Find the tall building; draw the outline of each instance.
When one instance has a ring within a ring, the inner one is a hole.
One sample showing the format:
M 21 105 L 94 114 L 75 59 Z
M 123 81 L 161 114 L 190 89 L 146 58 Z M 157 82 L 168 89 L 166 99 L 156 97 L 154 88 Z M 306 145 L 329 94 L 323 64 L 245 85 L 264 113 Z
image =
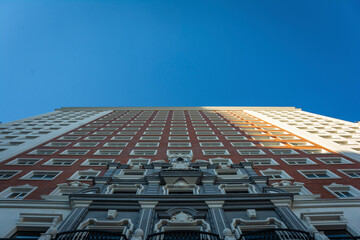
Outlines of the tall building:
M 215 240 L 256 239 L 354 239 L 360 232 L 360 128 L 358 124 L 310 113 L 292 107 L 85 107 L 81 108 L 61 108 L 53 112 L 0 125 L 0 238 L 49 239 L 101 239 L 166 240 L 207 239 Z

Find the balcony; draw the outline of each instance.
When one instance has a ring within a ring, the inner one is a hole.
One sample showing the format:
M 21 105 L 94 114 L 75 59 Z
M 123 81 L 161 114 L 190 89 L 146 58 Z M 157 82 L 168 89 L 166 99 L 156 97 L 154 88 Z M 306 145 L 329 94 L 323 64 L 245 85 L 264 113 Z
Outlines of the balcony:
M 79 230 L 75 231 L 71 231 L 58 233 L 53 239 L 54 240 L 128 240 L 126 236 L 122 234 L 104 231 L 92 230 Z
M 177 231 L 171 231 L 165 232 L 155 233 L 148 235 L 147 240 L 220 240 L 219 235 L 217 234 L 206 232 L 198 231 L 184 230 L 181 230 Z
M 244 233 L 240 236 L 239 240 L 291 240 L 314 240 L 314 238 L 307 232 L 299 230 L 283 229 L 269 229 L 265 230 L 262 230 L 245 233 Z

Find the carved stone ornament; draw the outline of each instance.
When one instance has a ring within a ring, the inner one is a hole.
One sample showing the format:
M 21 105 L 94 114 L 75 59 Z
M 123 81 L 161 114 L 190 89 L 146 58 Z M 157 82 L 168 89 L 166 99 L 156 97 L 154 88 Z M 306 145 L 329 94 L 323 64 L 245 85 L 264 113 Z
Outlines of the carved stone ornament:
M 170 221 L 174 223 L 191 223 L 195 222 L 195 221 L 190 214 L 187 214 L 181 211 L 181 212 L 174 215 L 172 217 Z

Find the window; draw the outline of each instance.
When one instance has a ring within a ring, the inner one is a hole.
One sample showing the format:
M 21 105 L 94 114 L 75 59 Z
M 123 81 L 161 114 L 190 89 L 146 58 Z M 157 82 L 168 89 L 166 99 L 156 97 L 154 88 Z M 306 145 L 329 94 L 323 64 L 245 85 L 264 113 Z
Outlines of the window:
M 160 140 L 161 138 L 161 136 L 143 136 L 139 139 L 142 140 Z
M 88 159 L 82 163 L 81 166 L 105 166 L 109 163 L 111 163 L 115 161 L 115 159 Z
M 186 131 L 189 129 L 186 127 L 171 127 L 170 130 L 173 131 Z
M 16 171 L 17 170 L 0 170 L 0 180 L 6 180 L 11 178 L 20 172 L 21 172 L 20 170 Z
M 174 155 L 172 154 L 178 155 L 176 154 L 183 155 L 193 155 L 193 154 L 192 150 L 167 150 L 167 155 Z
M 105 136 L 89 136 L 85 138 L 83 139 L 85 140 L 103 140 L 107 137 Z
M 253 165 L 257 166 L 262 165 L 278 165 L 280 164 L 273 159 L 271 158 L 246 158 L 245 160 L 248 162 L 252 162 L 253 164 Z
M 314 145 L 308 142 L 290 142 L 288 143 L 294 146 L 314 146 Z
M 150 159 L 144 158 L 138 158 L 134 159 L 129 159 L 128 163 L 126 164 L 133 166 L 139 166 L 143 164 L 150 164 Z
M 251 142 L 231 142 L 232 146 L 237 147 L 250 147 L 255 146 L 255 144 Z
M 126 147 L 128 143 L 126 142 L 107 142 L 109 143 L 105 143 L 103 147 Z
M 51 142 L 45 145 L 47 147 L 64 147 L 68 146 L 71 142 Z
M 36 155 L 51 155 L 59 150 L 57 149 L 36 149 L 27 154 Z
M 75 131 L 68 134 L 73 135 L 88 135 L 89 133 L 90 132 L 80 131 Z
M 115 136 L 110 139 L 112 140 L 130 140 L 134 137 L 130 136 Z
M 188 132 L 186 131 L 172 131 L 171 130 L 170 135 L 188 135 Z
M 148 131 L 144 132 L 144 135 L 162 135 L 163 132 L 161 131 Z
M 200 145 L 202 147 L 223 147 L 224 145 L 220 142 L 201 142 Z
M 250 136 L 255 140 L 273 140 L 276 138 L 269 136 Z
M 228 151 L 227 150 L 219 149 L 215 149 L 213 150 L 202 150 L 204 155 L 230 155 Z
M 354 163 L 344 158 L 340 157 L 320 157 L 318 158 L 317 159 L 326 164 L 352 164 Z
M 137 132 L 131 131 L 121 131 L 116 134 L 120 135 L 136 135 Z
M 241 133 L 236 131 L 222 131 L 221 134 L 226 135 L 241 135 Z
M 159 145 L 159 143 L 157 142 L 139 142 L 134 146 L 137 147 L 158 147 Z
M 284 179 L 292 179 L 292 177 L 288 175 L 285 171 L 281 170 L 269 169 L 264 170 L 260 171 L 263 175 L 269 177 L 269 180 Z
M 135 194 L 139 194 L 143 191 L 144 187 L 140 184 L 112 184 L 107 187 L 107 192 L 106 190 L 105 194 L 120 194 L 118 193 L 124 194 L 131 193 Z
M 19 179 L 26 180 L 51 180 L 56 178 L 61 172 L 62 171 L 32 171 L 30 172 L 24 176 Z
M 68 149 L 64 151 L 59 155 L 84 155 L 90 151 L 87 149 Z
M 307 158 L 281 158 L 281 160 L 282 160 L 288 164 L 289 165 L 307 165 L 316 164 L 315 162 Z
M 79 142 L 75 144 L 74 147 L 94 147 L 98 145 L 100 143 L 98 142 Z
M 198 138 L 197 136 L 198 140 L 218 140 L 218 137 L 216 136 L 198 136 Z
M 113 149 L 109 150 L 99 149 L 101 150 L 97 150 L 93 155 L 121 155 L 119 154 L 123 151 L 119 149 Z
M 42 158 L 16 158 L 16 159 L 6 164 L 7 165 L 33 165 L 42 160 Z
M 327 179 L 336 178 L 340 178 L 340 177 L 328 170 L 298 170 L 299 172 L 307 178 L 312 179 Z
M 262 150 L 258 149 L 238 149 L 240 150 L 236 150 L 238 151 L 240 155 L 265 155 L 265 154 Z
M 131 155 L 137 155 L 141 156 L 141 155 L 145 156 L 149 155 L 148 156 L 156 155 L 157 151 L 158 150 L 132 150 L 130 154 Z
M 248 139 L 244 136 L 226 136 L 225 138 L 228 140 L 246 140 Z
M 298 152 L 292 149 L 270 149 L 271 152 L 276 155 L 288 155 L 299 154 Z
M 180 140 L 178 141 L 187 140 L 191 139 L 187 136 L 171 136 L 170 135 L 169 140 Z
M 36 187 L 33 187 L 29 185 L 21 185 L 23 186 L 18 186 L 10 187 L 6 189 L 0 193 L 0 198 L 17 199 L 23 199 L 36 189 Z
M 228 158 L 223 158 L 217 157 L 219 158 L 211 158 L 210 161 L 211 164 L 219 164 L 221 166 L 231 166 L 231 164 L 233 164 L 232 160 Z
M 341 172 L 349 177 L 354 178 L 360 178 L 360 169 L 337 169 Z
M 168 145 L 168 147 L 191 147 L 191 143 L 189 142 L 169 142 Z
M 199 135 L 215 135 L 215 133 L 211 131 L 197 131 L 196 134 Z
M 92 179 L 100 174 L 100 171 L 97 171 L 90 169 L 82 171 L 78 171 L 69 178 L 68 180 L 76 180 L 91 181 Z
M 114 133 L 111 131 L 98 131 L 91 134 L 94 135 L 110 135 Z
M 274 147 L 281 146 L 285 146 L 283 143 L 279 142 L 272 142 L 268 141 L 270 142 L 259 142 L 260 144 L 266 147 Z
M 360 191 L 352 186 L 348 185 L 345 185 L 333 183 L 332 184 L 328 186 L 325 186 L 323 187 L 336 196 L 340 198 L 355 197 L 356 197 L 360 196 Z
M 60 166 L 70 166 L 78 160 L 79 159 L 72 159 L 58 158 L 55 158 L 51 159 L 42 165 Z
M 329 152 L 323 149 L 300 149 L 307 154 L 322 154 L 329 153 Z

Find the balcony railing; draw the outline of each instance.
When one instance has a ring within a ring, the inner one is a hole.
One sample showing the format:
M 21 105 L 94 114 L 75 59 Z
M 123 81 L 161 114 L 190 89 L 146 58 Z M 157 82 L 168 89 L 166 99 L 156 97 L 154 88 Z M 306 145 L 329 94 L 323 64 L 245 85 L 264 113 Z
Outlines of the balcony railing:
M 92 230 L 79 230 L 75 231 L 71 231 L 58 233 L 53 239 L 54 240 L 128 240 L 126 236 L 122 234 L 104 231 Z
M 327 237 L 331 240 L 360 240 L 360 236 L 347 236 L 331 237 L 329 236 Z
M 147 240 L 220 240 L 220 238 L 218 234 L 211 233 L 207 232 L 197 231 L 184 230 L 180 230 L 178 231 L 169 231 L 165 232 L 155 233 L 148 235 Z
M 265 230 L 262 230 L 245 233 L 241 235 L 239 240 L 314 240 L 314 238 L 307 232 L 299 230 L 283 229 L 269 229 Z

